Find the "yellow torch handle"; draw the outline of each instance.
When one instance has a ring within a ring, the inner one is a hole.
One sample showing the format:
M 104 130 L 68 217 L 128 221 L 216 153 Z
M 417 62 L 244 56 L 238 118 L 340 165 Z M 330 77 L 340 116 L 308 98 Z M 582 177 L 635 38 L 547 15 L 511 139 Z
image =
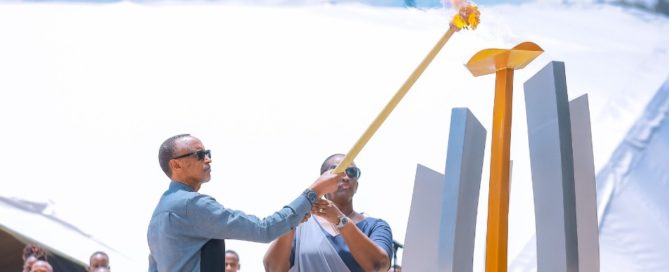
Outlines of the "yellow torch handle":
M 340 163 L 334 170 L 334 173 L 340 173 L 342 172 L 347 168 L 362 149 L 401 100 L 435 57 L 456 30 L 456 29 L 452 24 L 446 33 L 441 38 L 419 65 L 395 94 L 363 134 L 345 156 Z

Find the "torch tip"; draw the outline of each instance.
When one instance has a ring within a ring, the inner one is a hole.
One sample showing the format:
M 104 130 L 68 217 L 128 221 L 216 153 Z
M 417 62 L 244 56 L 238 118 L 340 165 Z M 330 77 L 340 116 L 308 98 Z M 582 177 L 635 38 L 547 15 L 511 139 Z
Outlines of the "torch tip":
M 480 12 L 475 4 L 473 4 L 468 1 L 462 3 L 462 2 L 455 6 L 459 10 L 453 17 L 451 21 L 451 26 L 455 27 L 458 31 L 462 29 L 468 29 L 475 30 L 480 22 Z

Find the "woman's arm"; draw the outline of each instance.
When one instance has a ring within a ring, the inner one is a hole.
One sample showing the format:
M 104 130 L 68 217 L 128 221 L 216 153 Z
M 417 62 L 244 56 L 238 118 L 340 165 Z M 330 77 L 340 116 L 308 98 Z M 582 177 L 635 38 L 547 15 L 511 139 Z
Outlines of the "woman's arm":
M 390 266 L 390 258 L 385 250 L 379 246 L 369 237 L 358 228 L 352 220 L 345 224 L 339 231 L 350 250 L 352 255 L 358 264 L 366 271 L 387 271 Z M 336 206 L 336 205 L 328 200 L 320 199 L 314 203 L 312 210 L 318 210 L 323 209 L 323 212 L 317 213 L 331 223 L 336 225 L 344 215 Z M 373 232 L 380 231 L 378 232 L 386 231 L 391 243 L 392 239 L 389 226 L 384 228 L 380 227 L 373 230 Z M 376 234 L 372 232 L 372 237 Z M 380 232 L 378 236 L 383 236 Z
M 290 266 L 290 256 L 291 252 L 292 242 L 294 238 L 294 230 L 291 231 L 278 238 L 278 239 L 272 242 L 267 251 L 263 259 L 263 262 L 266 272 L 285 272 L 289 270 Z
M 348 246 L 354 258 L 365 271 L 387 271 L 390 266 L 390 259 L 387 253 L 382 248 L 377 245 L 359 229 L 355 225 L 352 221 L 350 221 L 339 230 L 341 234 Z

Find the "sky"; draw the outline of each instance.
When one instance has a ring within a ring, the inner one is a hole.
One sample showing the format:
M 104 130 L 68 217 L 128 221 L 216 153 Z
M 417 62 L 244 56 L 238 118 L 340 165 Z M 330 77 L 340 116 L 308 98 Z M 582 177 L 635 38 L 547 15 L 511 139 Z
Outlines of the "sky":
M 447 28 L 452 11 L 447 9 L 412 9 L 369 7 L 358 4 L 279 7 L 226 4 L 206 5 L 167 4 L 151 5 L 122 2 L 100 5 L 49 3 L 0 3 L 0 118 L 3 129 L 0 141 L 7 143 L 0 161 L 2 195 L 51 202 L 57 215 L 128 255 L 142 270 L 147 264 L 146 230 L 152 210 L 169 182 L 157 164 L 157 149 L 163 140 L 177 133 L 192 133 L 213 153 L 212 180 L 200 189 L 228 207 L 264 217 L 292 200 L 317 178 L 322 160 L 330 154 L 347 151 Z M 669 60 L 668 18 L 616 6 L 542 4 L 481 6 L 482 20 L 478 30 L 457 32 L 355 160 L 363 172 L 354 202 L 355 209 L 390 222 L 396 241 L 404 241 L 416 163 L 443 173 L 451 107 L 468 107 L 490 132 L 494 77 L 473 77 L 462 65 L 479 50 L 487 48 L 510 48 L 523 41 L 534 41 L 546 52 L 525 68 L 515 72 L 512 154 L 514 165 L 509 234 L 509 260 L 516 256 L 534 231 L 531 187 L 522 83 L 551 60 L 565 61 L 570 99 L 586 93 L 590 96 L 596 169 L 601 168 L 667 75 Z M 487 149 L 483 170 L 474 269 L 481 272 L 484 253 L 489 153 Z M 261 260 L 267 245 L 229 240 L 227 247 L 238 251 L 245 271 L 262 271 Z

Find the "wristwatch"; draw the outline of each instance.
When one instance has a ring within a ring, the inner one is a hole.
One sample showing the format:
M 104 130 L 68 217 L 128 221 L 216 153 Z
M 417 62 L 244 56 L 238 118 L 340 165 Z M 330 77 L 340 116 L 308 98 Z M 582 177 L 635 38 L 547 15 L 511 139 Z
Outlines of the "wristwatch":
M 339 223 L 336 225 L 337 229 L 342 229 L 350 220 L 347 216 L 344 216 L 340 217 Z
M 314 204 L 318 197 L 317 193 L 310 189 L 306 189 L 303 193 L 303 194 L 307 199 L 310 203 L 312 205 Z

